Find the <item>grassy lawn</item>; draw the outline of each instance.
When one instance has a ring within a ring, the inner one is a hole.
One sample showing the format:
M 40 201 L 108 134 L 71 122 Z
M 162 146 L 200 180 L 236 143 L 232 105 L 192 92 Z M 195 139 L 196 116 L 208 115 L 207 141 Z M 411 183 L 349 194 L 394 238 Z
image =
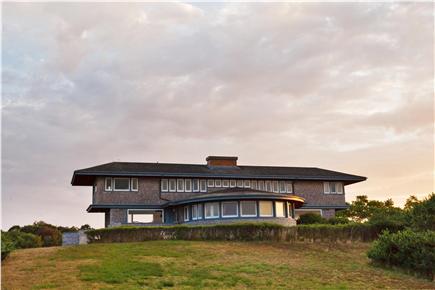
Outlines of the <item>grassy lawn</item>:
M 327 245 L 323 244 L 255 243 L 179 241 L 150 241 L 152 242 L 113 244 L 99 244 L 62 248 L 50 248 L 19 250 L 12 253 L 2 265 L 2 289 L 134 289 L 167 288 L 200 289 L 206 288 L 223 289 L 233 288 L 242 289 L 368 289 L 381 288 L 404 289 L 435 289 L 435 283 L 398 272 L 372 267 L 365 253 L 370 245 L 366 244 Z

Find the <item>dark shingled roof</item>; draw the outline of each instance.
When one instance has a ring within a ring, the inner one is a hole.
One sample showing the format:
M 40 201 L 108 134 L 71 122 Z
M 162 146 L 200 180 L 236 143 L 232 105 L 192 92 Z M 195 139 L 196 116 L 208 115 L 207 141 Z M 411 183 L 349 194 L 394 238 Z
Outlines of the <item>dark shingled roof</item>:
M 112 162 L 109 163 L 74 171 L 73 177 L 71 181 L 72 185 L 92 185 L 96 176 L 138 176 L 161 177 L 186 177 L 209 178 L 272 179 L 309 180 L 342 181 L 346 184 L 349 184 L 366 180 L 366 177 L 312 167 L 289 167 L 267 166 L 219 166 L 211 167 L 206 165 L 194 164 L 147 163 L 125 162 Z

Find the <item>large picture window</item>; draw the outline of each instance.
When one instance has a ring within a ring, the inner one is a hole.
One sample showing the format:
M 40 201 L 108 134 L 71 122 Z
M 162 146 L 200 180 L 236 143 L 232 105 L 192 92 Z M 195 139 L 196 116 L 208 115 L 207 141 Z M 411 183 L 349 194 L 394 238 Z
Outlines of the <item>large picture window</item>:
M 238 215 L 238 202 L 236 201 L 232 201 L 230 202 L 222 202 L 222 217 L 226 218 L 231 217 L 237 217 Z
M 272 201 L 261 201 L 259 202 L 260 216 L 263 217 L 272 217 L 273 215 L 273 205 Z
M 219 203 L 205 203 L 205 217 L 206 219 L 217 218 L 219 217 Z
M 129 191 L 130 189 L 130 179 L 128 178 L 113 178 L 114 188 L 115 191 Z
M 242 201 L 240 202 L 241 210 L 241 216 L 244 217 L 256 217 L 257 215 L 257 205 L 256 201 Z

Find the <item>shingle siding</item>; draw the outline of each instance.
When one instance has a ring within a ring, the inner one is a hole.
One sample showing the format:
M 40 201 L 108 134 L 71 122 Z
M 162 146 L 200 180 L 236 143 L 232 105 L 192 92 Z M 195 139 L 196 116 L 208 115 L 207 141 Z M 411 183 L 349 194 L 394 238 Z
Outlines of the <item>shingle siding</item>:
M 324 194 L 323 182 L 311 181 L 297 181 L 293 183 L 293 190 L 294 194 L 301 197 L 305 199 L 304 206 L 315 205 L 337 205 L 341 206 L 345 205 L 345 194 Z

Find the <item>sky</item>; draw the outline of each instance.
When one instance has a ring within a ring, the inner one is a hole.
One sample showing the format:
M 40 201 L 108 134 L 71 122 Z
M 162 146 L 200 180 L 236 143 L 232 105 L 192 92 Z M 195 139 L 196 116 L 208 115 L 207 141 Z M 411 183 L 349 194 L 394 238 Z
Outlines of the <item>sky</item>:
M 390 197 L 400 207 L 411 193 L 421 198 L 434 191 L 434 85 L 434 20 L 432 3 L 219 3 L 97 3 L 2 3 L 2 228 L 6 229 L 15 224 L 24 225 L 40 220 L 59 225 L 78 226 L 87 223 L 95 227 L 103 227 L 103 214 L 88 214 L 85 210 L 91 202 L 91 187 L 71 187 L 70 181 L 74 170 L 113 161 L 192 163 L 204 164 L 207 155 L 239 156 L 239 164 L 320 167 L 369 177 L 367 181 L 345 187 L 347 202 L 364 193 L 371 199 L 385 200 Z

